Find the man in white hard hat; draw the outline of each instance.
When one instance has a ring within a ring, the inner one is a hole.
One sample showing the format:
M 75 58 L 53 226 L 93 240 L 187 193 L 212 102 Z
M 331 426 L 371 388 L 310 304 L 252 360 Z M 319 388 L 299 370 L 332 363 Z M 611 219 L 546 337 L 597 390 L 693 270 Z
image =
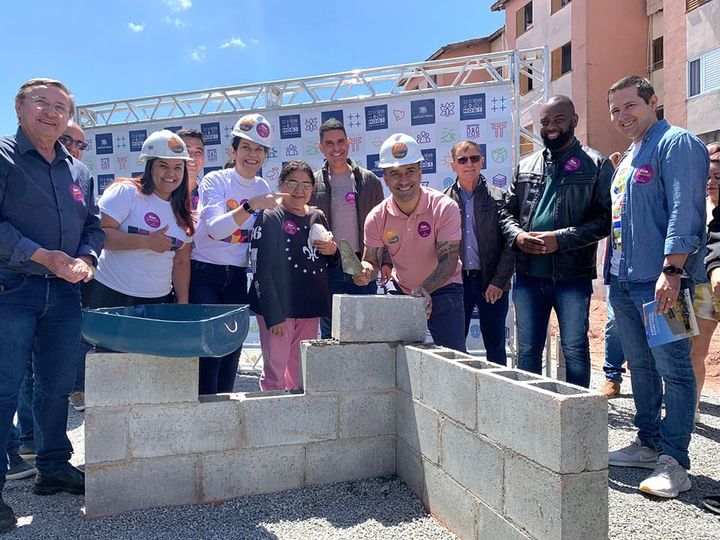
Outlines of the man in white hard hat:
M 459 254 L 461 239 L 461 219 L 458 206 L 453 200 L 439 192 L 420 186 L 423 158 L 418 144 L 414 138 L 401 132 L 390 136 L 380 147 L 380 167 L 384 172 L 384 180 L 392 194 L 372 210 L 365 221 L 364 232 L 365 249 L 362 263 L 365 270 L 353 277 L 356 284 L 365 285 L 379 272 L 384 248 L 388 250 L 394 266 L 391 277 L 400 293 L 426 297 L 428 302 L 428 327 L 435 344 L 465 352 L 463 290 Z

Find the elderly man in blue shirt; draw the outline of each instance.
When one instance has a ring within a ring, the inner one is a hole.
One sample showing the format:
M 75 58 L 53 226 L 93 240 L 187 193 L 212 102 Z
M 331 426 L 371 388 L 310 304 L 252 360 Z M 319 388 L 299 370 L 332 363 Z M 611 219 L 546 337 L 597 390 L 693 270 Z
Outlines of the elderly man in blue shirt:
M 658 300 L 658 312 L 667 313 L 683 289 L 694 290 L 694 283 L 706 281 L 703 263 L 706 241 L 706 216 L 705 195 L 710 159 L 704 144 L 688 131 L 656 118 L 658 99 L 651 84 L 640 76 L 628 76 L 615 83 L 609 90 L 608 99 L 611 120 L 616 130 L 633 141 L 615 171 L 611 187 L 612 207 L 611 256 L 606 258 L 605 277 L 610 285 L 609 298 L 615 313 L 624 353 L 632 373 L 631 380 L 636 410 L 635 425 L 638 429 L 637 438 L 631 445 L 609 453 L 609 465 L 655 469 L 640 485 L 640 491 L 660 497 L 673 498 L 692 487 L 686 470 L 690 468 L 688 449 L 693 428 L 696 403 L 696 386 L 691 360 L 691 344 L 688 338 L 649 348 L 643 321 L 643 304 Z M 661 421 L 661 405 L 664 401 L 665 413 Z
M 84 474 L 69 464 L 72 448 L 66 433 L 68 397 L 74 383 L 76 355 L 80 336 L 81 314 L 79 282 L 93 279 L 95 261 L 102 247 L 104 235 L 99 223 L 93 192 L 93 180 L 86 166 L 70 155 L 58 141 L 74 111 L 73 97 L 63 83 L 50 79 L 32 79 L 21 86 L 15 98 L 15 105 L 19 126 L 15 135 L 0 138 L 0 329 L 0 448 L 5 448 L 17 403 L 19 389 L 32 355 L 35 378 L 35 393 L 33 409 L 36 424 L 37 472 L 33 492 L 39 495 L 49 495 L 63 491 L 76 494 L 84 494 Z M 0 532 L 12 529 L 16 522 L 13 510 L 3 502 L 0 494 Z M 0 468 L 7 469 L 7 455 L 0 452 Z M 0 488 L 4 483 L 4 475 L 0 475 Z

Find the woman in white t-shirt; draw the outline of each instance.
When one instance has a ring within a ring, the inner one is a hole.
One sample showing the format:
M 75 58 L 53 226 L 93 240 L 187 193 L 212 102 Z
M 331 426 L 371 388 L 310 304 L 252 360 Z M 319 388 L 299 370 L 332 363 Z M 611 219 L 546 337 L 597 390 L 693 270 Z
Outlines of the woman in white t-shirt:
M 190 291 L 190 302 L 208 304 L 247 304 L 247 271 L 249 264 L 249 246 L 257 211 L 275 208 L 277 199 L 286 195 L 273 193 L 266 181 L 257 175 L 272 144 L 272 127 L 261 114 L 249 114 L 240 118 L 232 130 L 232 156 L 234 160 L 234 168 L 213 171 L 205 175 L 199 187 L 199 220 L 192 251 Z M 199 377 L 199 395 L 233 392 L 241 348 L 221 358 L 200 358 Z
M 191 208 L 186 162 L 190 159 L 185 144 L 180 137 L 166 129 L 152 133 L 146 140 L 141 150 L 140 161 L 145 163 L 145 171 L 140 179 L 119 179 L 106 189 L 99 201 L 101 224 L 105 232 L 104 248 L 100 255 L 94 281 L 87 283 L 83 290 L 83 305 L 92 308 L 166 302 L 173 287 L 177 303 L 188 303 L 190 274 L 190 245 L 195 229 Z

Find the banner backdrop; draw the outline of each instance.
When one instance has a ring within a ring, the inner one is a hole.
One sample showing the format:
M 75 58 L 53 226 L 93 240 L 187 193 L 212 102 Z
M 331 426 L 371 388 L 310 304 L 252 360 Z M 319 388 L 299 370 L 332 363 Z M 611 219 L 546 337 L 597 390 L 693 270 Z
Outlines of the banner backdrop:
M 450 165 L 450 148 L 461 139 L 471 139 L 479 144 L 486 159 L 483 174 L 488 182 L 506 190 L 511 177 L 512 157 L 512 105 L 509 85 L 428 93 L 414 97 L 409 94 L 373 99 L 364 99 L 355 103 L 338 103 L 317 107 L 299 106 L 261 112 L 273 126 L 273 145 L 261 173 L 273 188 L 284 163 L 293 159 L 303 159 L 316 169 L 322 165 L 323 157 L 318 148 L 320 125 L 329 118 L 335 118 L 344 123 L 350 142 L 350 157 L 382 178 L 378 163 L 380 145 L 390 135 L 399 131 L 415 137 L 421 147 L 423 155 L 423 184 L 441 190 L 451 184 L 454 178 Z M 233 113 L 163 121 L 112 127 L 86 128 L 86 136 L 90 146 L 83 159 L 95 176 L 99 194 L 117 177 L 139 176 L 143 169 L 138 159 L 143 142 L 150 132 L 165 128 L 174 131 L 183 128 L 196 128 L 204 134 L 206 152 L 205 173 L 222 167 L 230 157 L 231 129 L 241 114 Z

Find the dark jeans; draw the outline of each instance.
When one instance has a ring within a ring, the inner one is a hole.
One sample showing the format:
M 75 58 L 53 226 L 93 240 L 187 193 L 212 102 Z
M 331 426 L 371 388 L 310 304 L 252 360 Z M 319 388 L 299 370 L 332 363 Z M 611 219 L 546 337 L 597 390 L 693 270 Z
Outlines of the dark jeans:
M 27 364 L 32 357 L 34 376 L 33 410 L 36 426 L 35 440 L 37 453 L 36 465 L 40 473 L 50 476 L 58 474 L 70 459 L 72 447 L 66 433 L 68 409 L 68 396 L 72 389 L 75 372 L 75 362 L 80 335 L 81 311 L 79 286 L 71 284 L 61 279 L 27 275 L 0 270 L 0 327 L 2 331 L 0 335 L 0 448 L 6 448 L 22 382 L 27 372 Z M 7 454 L 0 451 L 0 470 L 7 470 Z M 5 484 L 5 475 L 0 473 L 0 487 Z
M 32 362 L 28 362 L 27 371 L 22 383 L 19 396 L 17 412 L 18 420 L 17 425 L 19 445 L 35 450 L 35 426 L 32 408 L 34 379 L 32 368 Z
M 438 289 L 431 293 L 432 307 L 431 315 L 427 322 L 428 328 L 435 344 L 462 352 L 466 351 L 464 328 L 463 285 L 456 283 L 452 283 Z
M 329 268 L 329 292 L 331 300 L 331 312 L 330 316 L 320 318 L 320 327 L 322 340 L 331 338 L 332 310 L 332 296 L 336 294 L 369 295 L 373 295 L 377 293 L 377 285 L 376 281 L 372 281 L 364 286 L 359 286 L 354 283 L 351 276 L 343 272 L 341 264 Z
M 618 382 L 622 382 L 622 374 L 626 372 L 623 366 L 625 362 L 625 358 L 614 312 L 610 299 L 610 289 L 608 285 L 607 290 L 606 304 L 607 310 L 607 319 L 604 331 L 604 345 L 605 349 L 603 369 L 607 380 Z
M 542 369 L 542 356 L 547 334 L 550 312 L 554 308 L 558 321 L 562 348 L 566 363 L 567 382 L 588 388 L 590 379 L 589 328 L 589 309 L 592 290 L 592 283 L 590 279 L 561 281 L 517 274 L 513 297 L 516 313 L 518 337 L 518 368 L 535 373 L 540 374 Z
M 474 307 L 478 307 L 479 323 L 487 360 L 503 365 L 507 364 L 505 323 L 509 307 L 509 292 L 504 292 L 501 298 L 494 305 L 484 299 L 483 277 L 478 271 L 464 271 L 463 275 L 465 326 L 465 339 L 468 335 Z
M 218 265 L 191 260 L 191 274 L 189 294 L 190 303 L 203 304 L 248 304 L 247 285 L 247 268 Z M 199 376 L 199 395 L 233 392 L 242 346 L 235 351 L 221 358 L 205 357 L 200 357 Z

